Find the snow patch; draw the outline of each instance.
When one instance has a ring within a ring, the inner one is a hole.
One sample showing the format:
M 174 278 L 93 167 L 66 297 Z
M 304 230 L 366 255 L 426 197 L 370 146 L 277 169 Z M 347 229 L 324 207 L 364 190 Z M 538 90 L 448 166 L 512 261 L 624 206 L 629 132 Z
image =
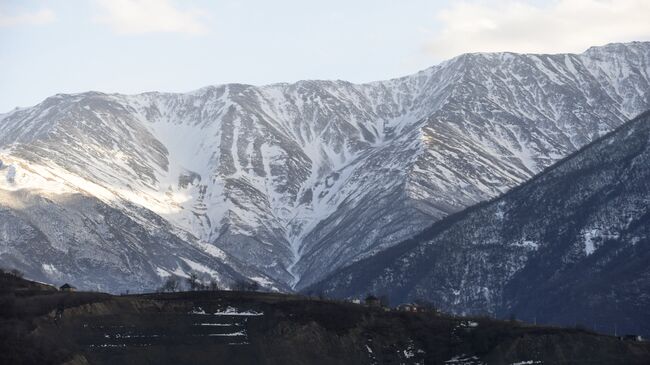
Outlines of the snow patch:
M 520 240 L 512 243 L 512 245 L 516 246 L 533 250 L 537 250 L 539 247 L 539 243 L 535 241 L 531 240 L 528 240 L 522 239 Z
M 470 356 L 463 354 L 452 357 L 450 360 L 445 361 L 445 364 L 453 364 L 474 365 L 482 365 L 486 364 L 484 363 L 476 356 Z
M 49 275 L 53 277 L 56 277 L 60 275 L 60 272 L 51 264 L 49 264 L 43 263 L 42 266 L 43 271 Z
M 204 273 L 209 275 L 213 277 L 218 277 L 218 273 L 215 271 L 204 265 L 183 257 L 181 257 L 181 261 L 182 260 L 194 271 Z
M 251 310 L 243 311 L 239 311 L 237 308 L 228 306 L 225 310 L 222 311 L 218 311 L 213 314 L 216 316 L 262 316 L 265 314 L 262 312 L 258 312 Z
M 239 332 L 229 333 L 221 333 L 207 334 L 207 336 L 227 337 L 243 336 L 247 336 L 245 332 L 243 331 L 237 331 Z
M 162 278 L 170 277 L 171 275 L 169 272 L 159 267 L 157 267 L 156 270 L 157 275 L 161 277 Z

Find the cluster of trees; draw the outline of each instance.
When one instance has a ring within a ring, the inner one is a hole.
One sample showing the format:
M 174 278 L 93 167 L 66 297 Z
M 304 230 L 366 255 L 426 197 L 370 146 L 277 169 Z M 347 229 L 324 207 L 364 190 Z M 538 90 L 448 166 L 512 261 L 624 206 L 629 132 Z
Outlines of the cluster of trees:
M 260 286 L 257 282 L 253 281 L 241 280 L 239 280 L 234 283 L 232 290 L 239 291 L 258 291 L 260 288 Z
M 419 311 L 423 311 L 435 313 L 439 313 L 435 303 L 434 303 L 425 299 L 420 298 L 413 300 L 412 304 L 416 306 Z M 389 295 L 382 295 L 376 296 L 372 294 L 368 294 L 365 299 L 366 305 L 370 301 L 374 300 L 378 301 L 380 306 L 386 308 L 392 308 Z
M 167 278 L 163 285 L 159 289 L 159 291 L 164 292 L 174 292 L 179 291 L 186 288 L 192 291 L 204 291 L 208 290 L 215 291 L 220 290 L 218 283 L 215 279 L 211 279 L 207 282 L 201 281 L 196 273 L 190 273 L 189 277 L 185 278 L 184 283 L 176 276 L 171 276 Z
M 0 274 L 5 274 L 13 276 L 17 278 L 23 278 L 24 274 L 24 273 L 17 269 L 5 270 L 7 269 L 1 268 L 0 269 Z
M 159 289 L 160 292 L 176 292 L 184 289 L 188 289 L 191 291 L 216 291 L 221 289 L 217 281 L 213 278 L 206 282 L 200 280 L 198 274 L 193 272 L 189 274 L 189 276 L 182 281 L 176 276 L 169 276 L 164 283 Z M 258 291 L 260 287 L 258 283 L 254 281 L 242 280 L 237 280 L 230 289 L 237 291 Z

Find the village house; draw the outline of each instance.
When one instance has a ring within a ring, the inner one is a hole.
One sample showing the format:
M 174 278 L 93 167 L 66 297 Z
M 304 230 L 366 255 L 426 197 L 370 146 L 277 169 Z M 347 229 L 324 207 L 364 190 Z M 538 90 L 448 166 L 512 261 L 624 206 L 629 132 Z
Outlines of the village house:
M 59 290 L 62 291 L 72 292 L 76 291 L 76 287 L 73 286 L 67 283 L 66 283 L 60 287 Z

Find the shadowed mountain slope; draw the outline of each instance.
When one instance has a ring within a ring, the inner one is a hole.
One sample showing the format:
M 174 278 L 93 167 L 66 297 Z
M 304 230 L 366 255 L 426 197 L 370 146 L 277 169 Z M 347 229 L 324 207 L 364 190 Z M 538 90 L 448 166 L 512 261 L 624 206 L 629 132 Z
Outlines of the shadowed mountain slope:
M 348 266 L 306 290 L 341 297 L 357 297 L 371 292 L 389 295 L 393 301 L 400 302 L 421 299 L 432 301 L 443 310 L 455 313 L 485 313 L 502 317 L 512 315 L 533 322 L 571 324 L 580 323 L 604 332 L 650 333 L 650 113 L 646 112 L 541 173 L 530 181 L 487 203 L 482 203 L 440 221 L 413 238 L 376 255 Z

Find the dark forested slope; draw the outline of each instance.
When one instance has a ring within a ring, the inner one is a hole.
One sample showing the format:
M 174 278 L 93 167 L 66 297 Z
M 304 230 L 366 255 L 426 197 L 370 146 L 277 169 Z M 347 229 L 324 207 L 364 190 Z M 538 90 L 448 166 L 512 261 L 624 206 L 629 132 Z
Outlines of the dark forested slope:
M 394 303 L 422 299 L 432 301 L 443 310 L 456 313 L 484 313 L 504 317 L 514 315 L 525 320 L 549 323 L 572 324 L 580 323 L 603 332 L 619 331 L 650 334 L 650 113 L 646 112 L 541 173 L 530 181 L 494 200 L 475 206 L 435 224 L 414 238 L 367 259 L 355 263 L 306 290 L 341 297 L 356 297 L 370 292 L 389 295 Z

